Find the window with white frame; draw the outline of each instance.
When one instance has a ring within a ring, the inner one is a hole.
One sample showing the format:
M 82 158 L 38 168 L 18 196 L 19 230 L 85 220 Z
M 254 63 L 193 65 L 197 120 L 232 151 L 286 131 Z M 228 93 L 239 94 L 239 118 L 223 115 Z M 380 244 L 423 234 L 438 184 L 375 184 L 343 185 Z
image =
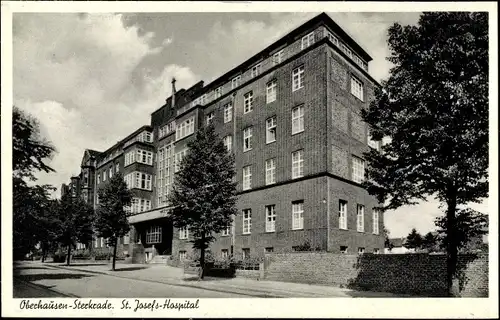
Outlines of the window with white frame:
M 110 167 L 109 170 L 109 178 L 112 178 L 113 174 L 113 167 Z
M 250 248 L 242 248 L 242 253 L 243 259 L 249 259 L 250 257 Z
M 229 256 L 228 249 L 221 249 L 221 258 L 223 259 L 227 259 Z
M 206 125 L 208 125 L 213 121 L 214 117 L 214 112 L 211 112 L 207 114 L 206 119 Z
M 141 163 L 149 165 L 153 165 L 153 152 L 148 151 L 139 149 L 137 149 L 137 152 L 136 161 Z
M 252 78 L 258 76 L 261 72 L 261 65 L 260 63 L 252 67 L 251 72 L 251 76 Z
M 312 32 L 308 34 L 307 35 L 302 37 L 301 46 L 301 48 L 302 50 L 308 47 L 314 43 L 314 32 Z
M 219 86 L 216 90 L 215 88 L 215 92 L 214 99 L 216 99 L 222 96 L 223 92 L 223 89 L 221 85 L 220 88 Z
M 292 179 L 299 178 L 304 176 L 304 167 L 303 150 L 298 150 L 292 153 Z
M 252 143 L 253 129 L 252 127 L 248 127 L 243 130 L 243 152 L 248 151 L 252 149 Z
M 303 79 L 304 73 L 304 67 L 303 65 L 293 69 L 292 74 L 292 92 L 295 91 L 296 91 L 304 87 Z
M 107 172 L 105 169 L 103 172 L 103 182 L 106 181 L 106 176 Z
M 276 101 L 277 95 L 277 80 L 275 79 L 267 83 L 266 90 L 266 103 L 270 103 Z
M 270 159 L 266 160 L 265 164 L 266 170 L 266 185 L 274 184 L 276 181 L 276 162 L 275 158 Z
M 347 201 L 343 200 L 339 200 L 339 229 L 342 229 L 347 230 Z
M 195 117 L 193 116 L 189 118 L 180 123 L 176 130 L 176 140 L 179 140 L 194 133 L 194 125 Z
M 179 239 L 183 240 L 188 239 L 188 228 L 186 227 L 184 227 L 179 229 Z
M 282 62 L 283 54 L 283 50 L 279 50 L 278 52 L 274 53 L 272 58 L 273 64 L 274 65 L 276 65 Z
M 140 199 L 140 210 L 139 212 L 149 211 L 151 208 L 151 201 L 146 199 Z
M 119 167 L 120 167 L 119 163 L 116 163 L 115 166 L 115 172 L 118 173 L 119 171 Z
M 232 150 L 232 136 L 230 135 L 223 137 L 223 142 L 227 150 L 230 151 Z
M 373 251 L 374 254 L 379 254 L 380 252 L 379 248 L 374 248 Z
M 292 109 L 292 134 L 294 134 L 299 133 L 304 131 L 304 106 L 302 105 Z
M 182 150 L 183 151 L 178 152 L 175 154 L 174 165 L 174 172 L 176 172 L 180 171 L 180 167 L 182 160 L 186 155 L 188 151 L 187 147 L 186 149 Z
M 226 228 L 223 229 L 221 233 L 222 236 L 229 236 L 231 233 L 231 224 L 227 224 Z
M 363 247 L 358 247 L 358 254 L 364 254 L 365 250 L 365 248 Z
M 303 212 L 304 212 L 303 208 L 303 204 L 304 204 L 303 200 L 299 200 L 301 201 L 296 201 L 292 202 L 292 229 L 295 230 L 303 229 L 304 227 L 304 217 Z
M 97 176 L 97 182 L 98 184 L 101 182 L 100 179 L 101 181 L 100 177 L 101 177 L 99 173 Z
M 252 214 L 251 209 L 244 209 L 242 219 L 243 217 L 243 234 L 250 234 L 251 232 L 251 218 Z
M 364 206 L 359 204 L 357 206 L 357 231 L 360 232 L 364 232 Z
M 352 179 L 354 182 L 361 183 L 363 182 L 365 175 L 365 161 L 357 157 L 353 156 L 352 159 Z
M 227 123 L 231 121 L 232 119 L 232 104 L 230 103 L 226 103 L 228 104 L 224 105 L 224 123 Z
M 159 129 L 159 138 L 161 138 L 169 134 L 174 131 L 175 131 L 176 127 L 175 125 L 175 121 L 172 121 L 167 124 L 163 126 Z
M 152 190 L 152 175 L 150 174 L 138 172 L 134 172 L 127 174 L 125 177 L 125 181 L 129 189 L 135 188 L 147 190 Z
M 276 210 L 275 205 L 267 205 L 269 206 L 265 206 L 266 216 L 266 224 L 265 226 L 266 232 L 275 232 L 276 214 Z
M 162 230 L 160 226 L 151 226 L 146 232 L 146 243 L 150 244 L 155 243 L 161 243 L 162 241 Z
M 241 81 L 241 75 L 239 75 L 235 77 L 231 80 L 231 89 L 234 89 L 240 85 Z
M 180 252 L 179 250 L 179 261 L 185 261 L 187 258 L 187 252 L 185 250 L 181 250 Z
M 266 120 L 266 143 L 271 143 L 276 141 L 276 116 L 274 116 Z
M 243 190 L 247 190 L 251 188 L 252 176 L 251 170 L 251 166 L 245 166 L 247 167 L 243 167 Z
M 373 234 L 379 235 L 379 211 L 377 210 L 373 210 L 372 214 L 373 216 L 372 220 L 373 224 Z
M 253 109 L 253 91 L 250 91 L 244 95 L 244 112 L 245 114 L 251 112 Z
M 364 96 L 364 86 L 362 82 L 360 80 L 353 76 L 351 76 L 351 94 L 353 95 L 362 101 L 364 101 L 363 94 Z

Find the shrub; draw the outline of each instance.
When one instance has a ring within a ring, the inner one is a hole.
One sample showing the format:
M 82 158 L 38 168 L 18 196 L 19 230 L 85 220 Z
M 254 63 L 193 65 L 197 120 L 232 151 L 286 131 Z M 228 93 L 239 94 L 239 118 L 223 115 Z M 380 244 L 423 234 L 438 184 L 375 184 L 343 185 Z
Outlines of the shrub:
M 73 258 L 74 259 L 83 260 L 87 260 L 91 258 L 91 254 L 90 254 L 89 250 L 85 249 L 83 250 L 78 250 L 74 253 Z
M 56 252 L 53 256 L 53 262 L 60 263 L 62 263 L 66 261 L 66 254 L 62 252 Z

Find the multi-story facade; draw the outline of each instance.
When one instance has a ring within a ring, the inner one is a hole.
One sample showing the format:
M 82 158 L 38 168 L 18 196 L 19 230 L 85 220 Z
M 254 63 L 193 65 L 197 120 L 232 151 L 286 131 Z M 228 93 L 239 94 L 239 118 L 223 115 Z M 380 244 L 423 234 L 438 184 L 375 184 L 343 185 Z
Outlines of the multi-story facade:
M 219 235 L 210 249 L 215 256 L 260 256 L 267 252 L 292 251 L 307 242 L 314 248 L 334 252 L 378 252 L 384 248 L 383 227 L 383 216 L 372 209 L 377 203 L 361 185 L 364 175 L 363 151 L 379 147 L 379 142 L 370 141 L 367 125 L 361 120 L 360 111 L 368 106 L 377 82 L 368 74 L 368 63 L 372 58 L 326 14 L 320 14 L 206 86 L 202 81 L 188 89 L 174 90 L 175 94 L 167 99 L 165 105 L 151 114 L 151 126 L 142 128 L 153 136 L 151 142 L 130 144 L 131 136 L 99 156 L 95 169 L 98 189 L 105 182 L 103 176 L 117 164 L 125 169 L 125 178 L 140 200 L 148 200 L 147 210 L 133 210 L 129 219 L 132 226 L 130 237 L 129 254 L 150 259 L 156 255 L 171 255 L 175 259 L 184 259 L 191 251 L 189 230 L 176 230 L 168 218 L 169 207 L 166 198 L 171 189 L 180 160 L 188 153 L 187 144 L 195 135 L 196 130 L 210 122 L 214 122 L 217 131 L 230 151 L 235 155 L 238 186 L 238 214 L 226 231 Z M 135 148 L 130 159 L 126 155 Z M 131 161 L 140 162 L 127 166 Z

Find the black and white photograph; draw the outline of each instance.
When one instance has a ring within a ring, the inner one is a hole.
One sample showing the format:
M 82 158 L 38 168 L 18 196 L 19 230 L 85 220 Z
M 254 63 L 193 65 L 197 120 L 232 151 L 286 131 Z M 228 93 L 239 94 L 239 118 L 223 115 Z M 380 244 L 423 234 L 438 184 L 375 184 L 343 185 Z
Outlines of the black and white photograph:
M 325 316 L 348 316 L 358 304 L 366 303 L 366 318 L 391 314 L 373 304 L 380 300 L 395 309 L 444 298 L 441 306 L 474 298 L 483 308 L 462 310 L 466 317 L 498 317 L 498 251 L 497 91 L 497 3 L 475 8 L 471 2 L 434 10 L 432 5 L 386 4 L 383 12 L 372 5 L 300 2 L 280 7 L 277 2 L 221 3 L 150 4 L 126 3 L 74 5 L 68 2 L 21 5 L 2 1 L 2 48 L 2 84 L 11 81 L 2 96 L 2 300 L 9 298 L 10 316 L 77 311 L 106 316 L 144 316 L 211 314 L 211 302 L 233 309 L 224 314 L 236 316 L 240 299 L 258 315 L 279 315 L 278 311 L 258 310 L 261 302 L 270 308 L 275 300 L 287 315 L 307 297 L 315 301 Z M 296 315 L 313 316 L 316 310 L 300 310 Z M 450 315 L 458 315 L 458 309 L 449 308 Z M 400 309 L 398 315 L 413 316 Z

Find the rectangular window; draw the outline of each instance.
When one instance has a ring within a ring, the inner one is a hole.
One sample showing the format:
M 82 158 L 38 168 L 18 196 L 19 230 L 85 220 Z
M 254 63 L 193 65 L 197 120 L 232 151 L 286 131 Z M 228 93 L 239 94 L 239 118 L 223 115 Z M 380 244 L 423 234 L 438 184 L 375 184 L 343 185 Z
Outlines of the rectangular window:
M 378 151 L 380 150 L 380 146 L 379 141 L 374 141 L 370 133 L 370 129 L 368 127 L 368 132 L 367 137 L 368 143 L 367 141 L 368 146 Z
M 364 254 L 365 250 L 365 248 L 363 247 L 358 247 L 358 254 Z
M 183 251 L 179 251 L 179 260 L 181 261 L 185 261 L 187 257 L 187 255 L 186 251 L 182 250 Z
M 364 232 L 364 207 L 365 206 L 357 204 L 357 231 L 360 232 Z
M 303 150 L 299 150 L 292 153 L 292 179 L 299 178 L 304 176 L 304 165 L 303 154 Z
M 183 240 L 188 239 L 188 228 L 186 227 L 182 228 L 180 228 L 179 231 L 179 239 Z
M 243 210 L 243 234 L 250 234 L 251 232 L 251 209 L 247 209 Z
M 183 150 L 175 154 L 174 165 L 174 172 L 176 172 L 180 171 L 182 160 L 186 155 L 188 151 L 187 147 L 186 149 Z
M 220 87 L 219 87 L 215 90 L 214 99 L 216 99 L 222 96 L 223 92 L 223 89 L 221 85 Z
M 276 162 L 275 158 L 270 159 L 266 160 L 265 164 L 266 168 L 266 185 L 274 184 L 276 181 Z
M 300 201 L 296 201 L 292 202 L 292 229 L 295 230 L 303 229 L 304 228 L 304 224 L 303 207 L 304 202 L 302 200 Z
M 222 230 L 222 231 L 221 235 L 224 236 L 229 236 L 231 233 L 231 224 L 228 224 L 226 228 Z
M 146 232 L 146 243 L 150 244 L 155 243 L 161 243 L 162 241 L 162 231 L 160 226 L 151 226 Z
M 299 106 L 292 109 L 292 135 L 298 133 L 303 132 L 304 130 L 304 106 L 302 105 L 303 106 Z
M 347 230 L 347 201 L 343 200 L 339 200 L 339 229 L 342 229 Z
M 118 173 L 119 171 L 119 167 L 120 169 L 119 163 L 116 163 L 115 166 L 115 172 Z
M 214 117 L 214 112 L 211 112 L 207 114 L 206 119 L 206 125 L 209 125 L 212 121 Z
M 239 86 L 241 82 L 241 76 L 239 75 L 235 77 L 231 80 L 231 89 L 233 89 Z
M 247 167 L 243 167 L 243 190 L 247 190 L 251 188 L 252 176 L 251 170 L 251 166 L 245 166 Z
M 266 143 L 271 143 L 276 141 L 276 116 L 274 116 L 266 120 Z
M 265 253 L 272 253 L 274 251 L 273 248 L 274 247 L 266 247 L 265 249 Z
M 275 205 L 269 205 L 265 207 L 266 215 L 266 224 L 265 229 L 266 227 L 266 232 L 275 232 L 276 214 Z
M 373 210 L 373 229 L 373 234 L 379 235 L 379 211 L 377 210 Z
M 180 123 L 176 130 L 176 140 L 179 140 L 194 133 L 194 125 L 195 117 L 193 116 Z
M 248 151 L 252 149 L 252 141 L 253 131 L 252 127 L 249 127 L 243 130 L 243 137 L 244 141 L 243 148 L 243 152 Z
M 271 82 L 267 83 L 266 94 L 266 103 L 270 103 L 275 101 L 277 97 L 277 80 L 272 80 Z
M 123 239 L 123 243 L 124 245 L 128 245 L 130 242 L 130 232 L 128 233 L 125 235 L 124 235 Z
M 137 149 L 136 152 L 136 161 L 140 163 L 143 163 L 149 165 L 153 165 L 153 153 L 145 150 Z
M 272 59 L 273 61 L 273 65 L 276 65 L 282 62 L 283 54 L 283 50 L 281 50 L 273 54 L 273 58 Z
M 346 246 L 340 246 L 340 253 L 346 254 L 347 252 L 348 247 Z
M 373 253 L 375 254 L 379 254 L 380 252 L 378 248 L 374 248 Z
M 242 251 L 243 259 L 249 259 L 250 257 L 250 249 L 248 248 L 243 248 Z
M 304 67 L 303 65 L 293 69 L 292 74 L 292 92 L 295 91 L 296 91 L 304 87 L 303 79 L 304 71 Z
M 314 43 L 314 32 L 312 32 L 306 35 L 307 36 L 302 37 L 301 46 L 301 48 L 302 50 L 308 47 Z
M 260 75 L 261 71 L 261 65 L 260 63 L 252 67 L 251 72 L 251 76 L 252 78 L 257 76 Z
M 364 101 L 363 95 L 364 87 L 363 89 L 363 84 L 360 80 L 353 76 L 351 78 L 351 94 L 353 95 L 362 101 Z
M 101 177 L 99 173 L 97 176 L 97 182 L 99 185 L 101 181 L 99 180 L 101 180 L 100 177 Z
M 233 136 L 229 135 L 223 138 L 223 142 L 228 151 L 231 151 L 232 149 L 232 137 Z
M 228 249 L 222 249 L 221 252 L 221 258 L 224 259 L 228 258 L 229 256 Z
M 106 181 L 106 177 L 107 171 L 103 171 L 103 182 Z
M 253 109 L 253 92 L 251 91 L 244 95 L 244 112 L 245 114 L 251 112 Z
M 109 178 L 112 178 L 113 174 L 113 167 L 110 167 L 109 170 Z
M 353 156 L 352 159 L 352 180 L 358 183 L 362 183 L 364 179 L 365 173 L 365 161 L 357 157 Z
M 227 123 L 231 121 L 232 119 L 232 105 L 233 104 L 229 103 L 225 105 L 224 106 L 224 123 Z

